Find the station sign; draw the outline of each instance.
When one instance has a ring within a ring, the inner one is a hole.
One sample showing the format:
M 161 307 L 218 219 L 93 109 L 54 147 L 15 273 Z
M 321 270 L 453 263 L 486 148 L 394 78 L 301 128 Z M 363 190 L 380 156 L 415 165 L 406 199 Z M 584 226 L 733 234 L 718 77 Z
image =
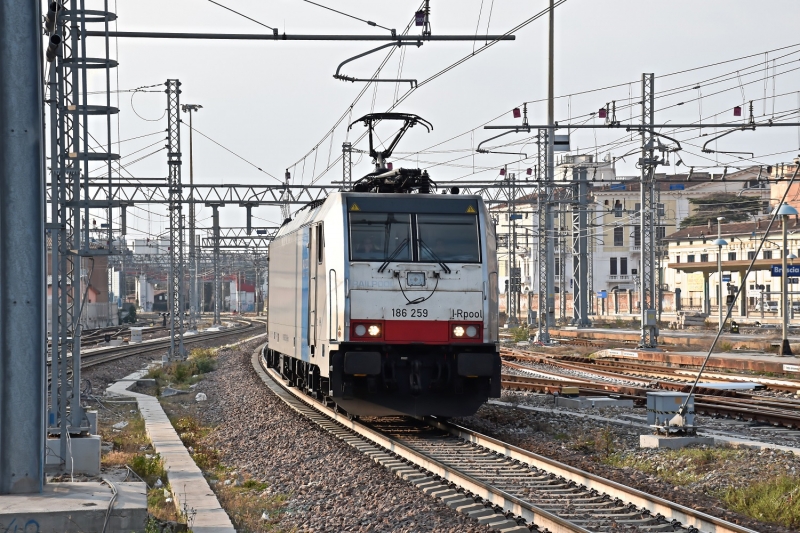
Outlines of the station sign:
M 602 290 L 597 292 L 597 296 L 602 299 L 605 298 L 607 298 L 607 292 L 606 290 Z
M 788 275 L 800 277 L 800 265 L 788 265 L 787 267 Z M 771 265 L 770 271 L 772 277 L 782 277 L 782 265 Z
M 669 186 L 669 190 L 685 190 L 685 185 L 683 184 L 670 184 Z
M 722 282 L 726 282 L 727 283 L 731 282 L 731 274 L 729 273 L 725 274 L 724 272 L 722 275 Z
M 523 219 L 523 215 L 519 214 L 512 214 L 509 216 L 509 220 L 519 220 Z

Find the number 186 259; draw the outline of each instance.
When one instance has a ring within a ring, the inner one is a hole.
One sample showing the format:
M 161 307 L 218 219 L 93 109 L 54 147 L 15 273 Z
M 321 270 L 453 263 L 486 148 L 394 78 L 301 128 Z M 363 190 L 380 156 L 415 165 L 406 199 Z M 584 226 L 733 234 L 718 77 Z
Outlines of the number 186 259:
M 414 318 L 424 318 L 428 317 L 428 309 L 414 309 L 392 308 L 391 311 L 392 317 L 397 318 L 403 318 L 407 317 Z

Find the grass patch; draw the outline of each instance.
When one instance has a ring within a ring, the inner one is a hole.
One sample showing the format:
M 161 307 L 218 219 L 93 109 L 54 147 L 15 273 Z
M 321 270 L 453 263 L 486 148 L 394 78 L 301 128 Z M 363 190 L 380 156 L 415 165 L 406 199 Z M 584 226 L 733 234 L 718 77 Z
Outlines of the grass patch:
M 201 470 L 208 471 L 214 470 L 218 467 L 220 460 L 218 452 L 213 448 L 203 443 L 202 439 L 209 433 L 210 429 L 202 426 L 196 418 L 192 416 L 186 416 L 173 421 L 173 425 L 179 437 L 185 446 L 191 451 L 194 461 Z
M 208 348 L 196 348 L 191 350 L 186 361 L 174 362 L 166 366 L 152 368 L 148 373 L 146 377 L 156 380 L 159 389 L 167 384 L 178 385 L 190 385 L 201 380 L 203 375 L 216 369 L 216 350 Z
M 277 524 L 283 511 L 284 504 L 290 498 L 285 494 L 273 495 L 264 494 L 266 484 L 251 480 L 246 480 L 239 486 L 216 484 L 215 491 L 220 503 L 227 511 L 237 531 L 244 533 L 256 533 L 278 531 L 283 531 Z M 261 518 L 266 515 L 267 519 Z
M 615 467 L 630 467 L 658 477 L 674 485 L 685 486 L 702 480 L 709 472 L 719 469 L 725 462 L 737 460 L 742 456 L 742 452 L 731 448 L 686 448 L 678 450 L 666 450 L 657 465 L 649 458 L 638 458 L 630 455 L 611 453 L 604 458 L 602 462 Z
M 796 530 L 800 527 L 800 477 L 784 475 L 749 486 L 730 488 L 722 494 L 721 498 L 731 509 L 761 521 L 779 524 L 785 527 Z

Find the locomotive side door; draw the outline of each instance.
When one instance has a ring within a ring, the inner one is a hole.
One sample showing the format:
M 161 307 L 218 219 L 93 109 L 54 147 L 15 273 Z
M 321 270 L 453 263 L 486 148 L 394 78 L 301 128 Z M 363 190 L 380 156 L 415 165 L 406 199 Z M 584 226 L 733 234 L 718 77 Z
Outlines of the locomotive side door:
M 316 228 L 315 238 L 316 250 L 315 256 L 316 262 L 314 266 L 315 275 L 315 289 L 316 299 L 314 303 L 316 321 L 314 330 L 315 334 L 314 343 L 318 345 L 318 350 L 322 349 L 321 345 L 326 342 L 326 332 L 325 325 L 327 296 L 326 285 L 325 252 L 324 223 L 320 221 Z M 317 356 L 325 355 L 317 352 Z
M 308 325 L 306 342 L 309 347 L 311 355 L 315 356 L 316 333 L 316 298 L 317 258 L 317 230 L 318 226 L 311 226 L 309 229 L 308 252 L 308 258 L 309 262 L 308 269 L 308 288 L 307 317 Z

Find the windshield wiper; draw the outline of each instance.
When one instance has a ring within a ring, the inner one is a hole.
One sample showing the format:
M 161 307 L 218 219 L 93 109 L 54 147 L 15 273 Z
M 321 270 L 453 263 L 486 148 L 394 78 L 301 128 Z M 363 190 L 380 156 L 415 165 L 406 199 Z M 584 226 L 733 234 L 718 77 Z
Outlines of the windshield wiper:
M 377 273 L 382 273 L 386 268 L 389 264 L 399 253 L 407 244 L 409 239 L 405 238 L 399 245 L 379 268 Z
M 426 249 L 430 254 L 433 259 L 440 265 L 446 274 L 451 273 L 451 269 L 433 252 L 431 248 L 427 246 L 421 238 L 419 240 L 420 245 Z

